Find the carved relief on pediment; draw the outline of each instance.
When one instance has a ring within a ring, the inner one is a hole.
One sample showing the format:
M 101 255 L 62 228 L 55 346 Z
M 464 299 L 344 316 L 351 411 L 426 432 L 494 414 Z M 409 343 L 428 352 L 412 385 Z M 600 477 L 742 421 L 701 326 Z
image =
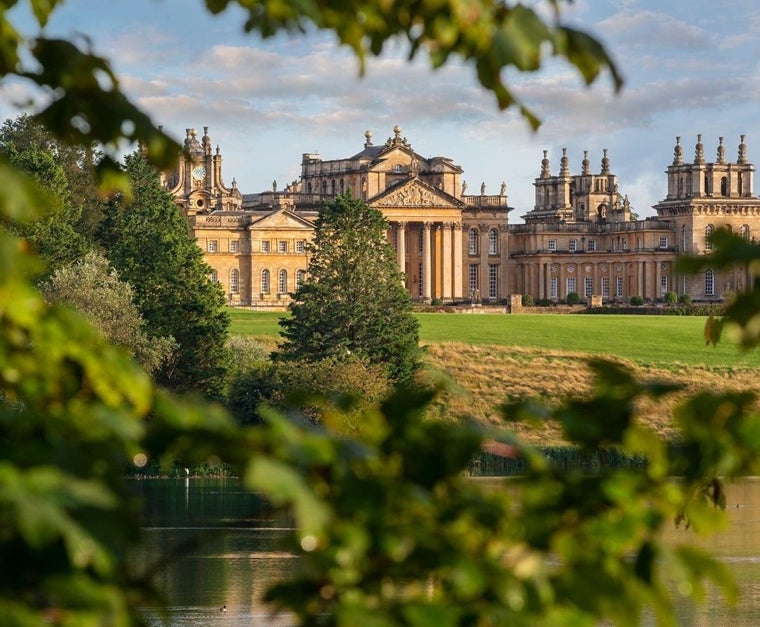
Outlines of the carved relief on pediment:
M 408 185 L 372 203 L 374 207 L 413 207 L 440 206 L 442 203 L 441 199 L 431 191 L 418 185 Z

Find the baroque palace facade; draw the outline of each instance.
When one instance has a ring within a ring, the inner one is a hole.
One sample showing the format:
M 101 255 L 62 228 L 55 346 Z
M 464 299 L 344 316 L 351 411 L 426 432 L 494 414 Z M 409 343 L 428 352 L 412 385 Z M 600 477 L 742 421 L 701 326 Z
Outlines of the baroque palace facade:
M 635 295 L 656 301 L 669 291 L 690 295 L 696 300 L 718 300 L 750 284 L 746 269 L 721 274 L 710 269 L 698 276 L 677 275 L 675 264 L 679 254 L 700 254 L 710 249 L 706 237 L 718 227 L 730 228 L 749 240 L 760 234 L 760 201 L 753 193 L 754 166 L 747 161 L 747 149 L 742 135 L 736 162 L 727 162 L 721 137 L 715 162 L 706 163 L 700 135 L 697 141 L 693 163 L 685 163 L 680 138 L 676 140 L 673 162 L 667 169 L 667 196 L 654 207 L 657 217 L 637 220 L 628 199 L 619 190 L 605 149 L 599 173 L 593 173 L 585 151 L 580 174 L 571 175 L 564 148 L 557 175 L 552 175 L 546 150 L 535 186 L 535 207 L 523 215 L 524 224 L 508 224 L 509 207 L 504 182 L 498 195 L 486 195 L 483 184 L 479 194 L 467 194 L 461 168 L 445 157 L 422 158 L 396 126 L 385 143 L 375 146 L 368 130 L 361 151 L 346 159 L 324 160 L 317 154 L 303 154 L 300 177 L 283 190 L 243 195 L 234 179 L 228 188 L 222 180 L 222 157 L 218 147 L 213 151 L 207 127 L 199 140 L 195 129 L 187 129 L 183 152 L 174 171 L 162 173 L 162 182 L 181 206 L 216 281 L 222 284 L 230 304 L 265 309 L 285 308 L 298 285 L 306 278 L 308 251 L 319 209 L 337 195 L 349 192 L 383 213 L 389 224 L 388 236 L 394 247 L 406 286 L 415 301 L 505 303 L 511 294 L 530 294 L 535 300 L 562 301 L 573 291 L 582 297 L 601 296 L 604 301 L 623 301 Z

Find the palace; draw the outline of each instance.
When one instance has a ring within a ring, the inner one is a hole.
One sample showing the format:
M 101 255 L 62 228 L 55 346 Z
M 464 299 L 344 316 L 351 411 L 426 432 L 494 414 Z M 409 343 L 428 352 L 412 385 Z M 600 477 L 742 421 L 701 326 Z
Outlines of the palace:
M 498 195 L 467 193 L 462 168 L 445 157 L 425 158 L 414 150 L 397 125 L 386 142 L 375 146 L 368 130 L 361 151 L 348 158 L 324 161 L 318 154 L 302 154 L 300 179 L 278 191 L 274 182 L 272 191 L 242 195 L 234 178 L 228 188 L 223 181 L 220 149 L 213 150 L 207 127 L 199 141 L 195 129 L 187 129 L 183 150 L 173 171 L 162 173 L 162 182 L 182 208 L 212 270 L 212 279 L 221 283 L 231 304 L 263 309 L 285 308 L 298 285 L 307 277 L 308 251 L 319 209 L 336 195 L 350 193 L 383 213 L 389 224 L 388 234 L 412 298 L 420 302 L 505 303 L 511 294 L 530 294 L 535 300 L 562 301 L 573 291 L 585 299 L 600 295 L 603 301 L 623 301 L 635 295 L 655 301 L 669 291 L 690 295 L 695 300 L 718 300 L 749 285 L 750 278 L 744 268 L 721 274 L 708 268 L 701 276 L 678 275 L 675 264 L 680 254 L 698 254 L 709 250 L 708 235 L 718 227 L 729 228 L 749 240 L 760 233 L 760 201 L 753 193 L 754 166 L 747 161 L 747 148 L 742 135 L 736 162 L 727 162 L 722 137 L 713 163 L 705 162 L 703 144 L 698 134 L 693 163 L 685 163 L 680 138 L 676 139 L 673 162 L 667 169 L 667 196 L 654 207 L 658 217 L 637 220 L 627 196 L 620 192 L 605 149 L 599 173 L 593 173 L 585 151 L 580 174 L 571 174 L 565 148 L 557 175 L 552 175 L 546 150 L 535 183 L 535 206 L 522 216 L 524 223 L 508 225 L 509 206 L 504 182 Z

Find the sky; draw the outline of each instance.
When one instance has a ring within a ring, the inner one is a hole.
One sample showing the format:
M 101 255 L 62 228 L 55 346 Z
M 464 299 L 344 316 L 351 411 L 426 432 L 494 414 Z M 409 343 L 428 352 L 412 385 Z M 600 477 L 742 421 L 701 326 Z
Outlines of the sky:
M 382 57 L 368 60 L 363 78 L 352 52 L 339 47 L 331 33 L 265 38 L 244 32 L 242 12 L 234 10 L 212 17 L 201 0 L 66 0 L 46 28 L 47 36 L 87 37 L 95 53 L 109 58 L 125 92 L 180 142 L 187 128 L 207 128 L 224 159 L 223 178 L 228 186 L 234 177 L 243 194 L 269 190 L 276 179 L 279 189 L 299 177 L 302 153 L 319 153 L 324 160 L 349 157 L 362 149 L 368 129 L 376 145 L 385 142 L 397 124 L 413 148 L 424 157 L 446 156 L 462 167 L 469 189 L 497 194 L 502 181 L 506 183 L 513 224 L 535 204 L 533 182 L 539 173 L 543 150 L 548 150 L 553 174 L 557 172 L 563 147 L 567 149 L 572 174 L 579 173 L 584 150 L 588 150 L 592 172 L 599 172 L 604 147 L 622 192 L 641 217 L 656 215 L 651 207 L 667 194 L 665 170 L 672 161 L 676 135 L 681 137 L 686 162 L 692 161 L 698 132 L 702 134 L 707 161 L 715 161 L 719 135 L 723 136 L 728 160 L 735 161 L 740 134 L 745 134 L 750 162 L 760 163 L 760 4 L 755 0 L 579 0 L 563 7 L 562 22 L 587 30 L 602 41 L 626 82 L 616 95 L 609 74 L 605 73 L 588 89 L 570 65 L 550 56 L 537 74 L 506 74 L 516 95 L 543 120 L 535 133 L 516 110 L 499 111 L 494 97 L 478 85 L 473 67 L 457 61 L 435 71 L 423 55 L 409 64 L 402 44 L 388 46 Z M 10 82 L 0 88 L 1 119 L 16 116 L 28 92 L 25 84 Z M 20 13 L 19 24 L 32 24 Z

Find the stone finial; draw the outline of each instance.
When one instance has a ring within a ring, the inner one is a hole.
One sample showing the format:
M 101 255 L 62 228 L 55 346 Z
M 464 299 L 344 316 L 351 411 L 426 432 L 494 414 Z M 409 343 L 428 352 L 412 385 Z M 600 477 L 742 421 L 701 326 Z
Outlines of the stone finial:
M 680 136 L 676 136 L 676 144 L 674 148 L 674 153 L 673 166 L 679 166 L 684 164 L 683 157 L 683 149 L 680 142 L 681 138 Z
M 702 135 L 698 133 L 697 138 L 697 143 L 695 147 L 695 154 L 694 163 L 701 164 L 705 162 L 704 157 L 704 147 L 702 143 Z
M 560 162 L 560 176 L 569 176 L 570 172 L 569 171 L 569 167 L 568 163 L 569 163 L 567 155 L 567 148 L 563 146 L 562 151 L 562 156 Z
M 590 173 L 590 162 L 588 158 L 588 150 L 584 150 L 583 153 L 584 157 L 582 161 L 582 174 L 585 175 L 589 175 Z
M 609 149 L 605 148 L 603 150 L 603 157 L 601 163 L 602 168 L 601 170 L 601 174 L 609 174 L 610 170 L 609 169 L 609 159 L 607 155 Z
M 723 139 L 722 135 L 719 139 L 719 144 L 717 150 L 717 163 L 722 164 L 726 164 L 725 152 L 725 148 L 723 145 Z
M 743 133 L 740 137 L 740 142 L 738 150 L 738 156 L 737 163 L 742 164 L 747 164 L 747 147 L 745 143 L 745 136 Z
M 543 150 L 543 158 L 541 162 L 541 177 L 546 178 L 550 177 L 550 163 L 548 157 L 548 150 Z
M 364 134 L 366 140 L 364 146 L 366 148 L 370 147 L 373 145 L 371 139 L 372 141 L 372 133 L 370 130 L 366 130 Z
M 401 139 L 401 128 L 399 125 L 395 125 L 393 129 L 394 135 L 394 143 L 400 143 Z

